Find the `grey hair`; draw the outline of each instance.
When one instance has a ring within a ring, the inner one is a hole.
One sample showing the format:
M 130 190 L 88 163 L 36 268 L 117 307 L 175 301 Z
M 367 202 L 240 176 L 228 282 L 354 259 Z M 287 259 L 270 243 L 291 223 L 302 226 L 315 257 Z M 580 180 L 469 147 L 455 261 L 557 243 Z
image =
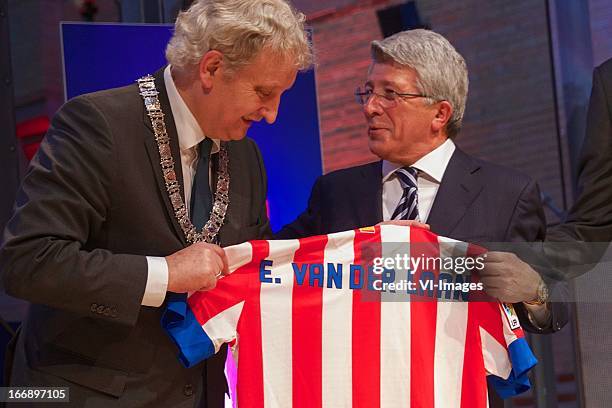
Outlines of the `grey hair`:
M 302 70 L 307 69 L 313 62 L 312 46 L 304 29 L 305 16 L 295 10 L 284 0 L 196 0 L 187 11 L 179 13 L 175 25 L 174 33 L 166 49 L 166 57 L 169 63 L 180 70 L 186 70 L 198 64 L 205 53 L 210 50 L 216 50 L 223 53 L 228 72 L 232 72 L 247 64 L 264 48 L 270 49 L 280 56 L 287 56 L 293 59 L 297 69 Z
M 446 127 L 449 138 L 455 137 L 460 131 L 465 110 L 468 88 L 468 78 L 467 67 L 464 59 L 450 43 L 447 39 L 435 32 L 423 29 L 417 29 L 400 32 L 380 41 L 372 41 L 371 46 L 371 54 L 374 62 L 383 63 L 393 63 L 413 69 L 417 75 L 417 86 L 420 93 L 428 96 L 427 102 L 431 104 L 443 100 L 449 101 L 454 111 Z

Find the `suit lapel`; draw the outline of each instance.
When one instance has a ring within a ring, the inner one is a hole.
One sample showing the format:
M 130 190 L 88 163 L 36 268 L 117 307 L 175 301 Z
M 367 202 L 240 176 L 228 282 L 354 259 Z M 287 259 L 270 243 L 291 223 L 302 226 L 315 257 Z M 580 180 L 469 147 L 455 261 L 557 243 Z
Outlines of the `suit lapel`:
M 143 104 L 143 119 L 149 133 L 145 138 L 145 144 L 151 163 L 163 200 L 165 206 L 171 221 L 172 226 L 182 243 L 186 246 L 187 244 L 184 234 L 175 216 L 175 213 L 166 190 L 164 177 L 160 163 L 160 155 L 150 120 L 145 109 Z M 177 179 L 179 181 L 181 197 L 184 199 L 183 179 L 179 144 L 177 132 L 166 90 L 163 75 L 164 67 L 154 74 L 156 86 L 161 107 L 165 117 L 166 130 L 170 141 L 170 145 L 172 156 L 174 160 L 174 168 Z
M 225 143 L 230 158 L 229 165 L 230 186 L 229 195 L 229 205 L 226 213 L 224 222 L 219 232 L 220 243 L 235 242 L 236 238 L 233 236 L 240 230 L 241 226 L 248 225 L 246 217 L 249 212 L 248 208 L 244 208 L 250 201 L 249 197 L 244 196 L 245 192 L 250 191 L 250 186 L 246 184 L 244 175 L 248 172 L 244 168 L 244 160 L 233 160 L 238 157 L 235 153 L 236 144 L 241 142 L 230 141 Z M 218 174 L 218 154 L 215 153 L 213 163 L 213 183 L 215 190 Z
M 483 186 L 478 175 L 478 171 L 480 167 L 474 160 L 458 148 L 456 148 L 447 167 L 437 193 L 429 216 L 427 222 L 435 233 L 448 236 L 451 235 L 454 229 L 463 217 L 470 206 L 482 190 Z
M 365 165 L 361 167 L 361 178 L 358 182 L 352 183 L 354 190 L 348 197 L 354 197 L 359 203 L 354 207 L 357 209 L 358 225 L 363 226 L 369 226 L 374 225 L 382 221 L 382 160 Z

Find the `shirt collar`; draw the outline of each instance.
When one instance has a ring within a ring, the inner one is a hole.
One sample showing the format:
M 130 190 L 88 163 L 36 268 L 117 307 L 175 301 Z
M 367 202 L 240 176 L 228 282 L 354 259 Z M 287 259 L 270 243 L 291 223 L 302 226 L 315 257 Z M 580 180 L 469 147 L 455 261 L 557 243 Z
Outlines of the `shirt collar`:
M 206 137 L 203 132 L 192 113 L 180 95 L 177 89 L 171 74 L 171 67 L 169 64 L 164 71 L 164 80 L 167 93 L 172 113 L 178 134 L 179 144 L 181 151 L 190 149 L 198 145 Z M 211 153 L 218 153 L 220 143 L 219 139 L 211 139 L 213 142 Z
M 418 160 L 412 166 L 424 173 L 439 184 L 441 181 L 450 160 L 456 148 L 455 144 L 451 139 L 447 139 L 445 142 Z M 383 160 L 382 167 L 383 184 L 388 178 L 392 176 L 397 169 L 402 167 L 404 165 Z

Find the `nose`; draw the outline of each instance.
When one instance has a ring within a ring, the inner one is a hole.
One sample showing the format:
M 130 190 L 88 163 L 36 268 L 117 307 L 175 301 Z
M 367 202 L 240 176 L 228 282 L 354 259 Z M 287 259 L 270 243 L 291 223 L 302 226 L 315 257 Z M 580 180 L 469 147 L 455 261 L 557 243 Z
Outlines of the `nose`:
M 263 114 L 264 119 L 265 119 L 268 124 L 272 124 L 275 122 L 277 115 L 277 110 L 268 110 L 266 109 Z
M 278 109 L 280 102 L 280 95 L 279 97 L 274 98 L 271 102 L 262 107 L 260 111 L 262 115 L 268 124 L 273 124 L 277 117 L 278 113 Z
M 380 103 L 376 102 L 377 96 L 376 94 L 372 94 L 368 100 L 367 100 L 363 106 L 363 111 L 366 116 L 369 117 L 382 114 L 383 109 Z

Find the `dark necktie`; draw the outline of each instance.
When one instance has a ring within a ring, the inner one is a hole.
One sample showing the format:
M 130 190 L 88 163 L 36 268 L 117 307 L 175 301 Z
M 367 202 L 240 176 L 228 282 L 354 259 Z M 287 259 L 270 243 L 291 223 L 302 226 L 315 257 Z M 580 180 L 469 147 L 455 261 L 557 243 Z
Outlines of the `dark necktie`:
M 403 194 L 391 218 L 393 220 L 419 220 L 417 186 L 417 181 L 418 169 L 411 167 L 403 167 L 395 171 L 398 178 L 403 189 Z
M 197 164 L 196 171 L 193 181 L 191 195 L 190 217 L 192 222 L 198 231 L 201 230 L 209 218 L 212 207 L 212 197 L 209 180 L 209 161 L 212 142 L 211 138 L 206 138 L 198 145 L 198 154 L 199 156 Z

